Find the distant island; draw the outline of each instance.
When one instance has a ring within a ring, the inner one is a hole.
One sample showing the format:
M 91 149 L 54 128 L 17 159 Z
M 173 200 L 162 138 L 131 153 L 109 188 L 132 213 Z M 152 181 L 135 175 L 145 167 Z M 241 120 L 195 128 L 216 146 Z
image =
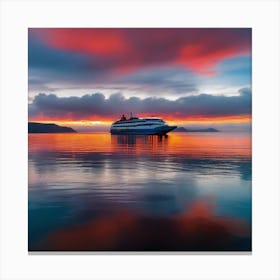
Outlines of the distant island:
M 48 124 L 32 122 L 28 122 L 28 133 L 76 133 L 76 131 L 70 127 L 66 127 L 57 125 L 56 124 L 48 123 Z
M 179 127 L 175 129 L 174 132 L 219 132 L 219 130 L 212 128 L 200 128 L 194 129 L 196 128 L 191 129 L 183 127 Z

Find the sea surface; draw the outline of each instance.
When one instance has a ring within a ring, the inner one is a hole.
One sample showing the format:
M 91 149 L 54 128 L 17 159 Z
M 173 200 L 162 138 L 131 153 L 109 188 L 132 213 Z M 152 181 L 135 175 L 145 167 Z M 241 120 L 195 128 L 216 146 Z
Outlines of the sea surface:
M 251 251 L 251 225 L 252 187 L 251 164 L 251 135 L 247 133 L 170 133 L 168 137 L 150 136 L 119 136 L 106 133 L 75 133 L 71 134 L 29 134 L 29 180 L 28 203 L 28 241 L 29 251 L 210 251 Z

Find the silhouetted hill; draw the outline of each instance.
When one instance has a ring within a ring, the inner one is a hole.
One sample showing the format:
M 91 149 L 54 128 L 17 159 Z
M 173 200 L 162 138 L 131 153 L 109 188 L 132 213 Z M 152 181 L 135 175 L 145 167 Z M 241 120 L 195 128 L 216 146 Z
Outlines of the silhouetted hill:
M 214 128 L 196 128 L 198 129 L 193 128 L 193 129 L 183 127 L 179 127 L 175 129 L 174 132 L 218 132 L 220 131 Z
M 28 125 L 28 133 L 75 133 L 76 131 L 70 127 L 58 126 L 60 125 L 52 124 L 48 124 L 32 122 L 29 122 Z

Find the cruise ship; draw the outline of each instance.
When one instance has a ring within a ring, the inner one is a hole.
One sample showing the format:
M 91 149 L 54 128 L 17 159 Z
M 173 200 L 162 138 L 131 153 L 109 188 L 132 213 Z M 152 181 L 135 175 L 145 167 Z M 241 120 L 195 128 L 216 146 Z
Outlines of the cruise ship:
M 135 117 L 131 115 L 129 119 L 127 119 L 123 114 L 121 118 L 121 119 L 113 123 L 110 130 L 111 134 L 116 134 L 121 135 L 119 134 L 132 135 L 164 135 L 173 130 L 177 128 L 177 126 L 170 126 L 165 122 L 161 119 L 157 118 L 141 118 Z

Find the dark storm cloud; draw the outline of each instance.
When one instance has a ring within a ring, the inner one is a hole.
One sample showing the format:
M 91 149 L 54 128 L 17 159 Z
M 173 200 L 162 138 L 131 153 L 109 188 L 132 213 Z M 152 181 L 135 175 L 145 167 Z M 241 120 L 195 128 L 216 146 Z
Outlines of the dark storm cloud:
M 251 93 L 250 89 L 240 89 L 240 95 L 228 97 L 222 95 L 216 96 L 206 94 L 202 94 L 194 96 L 183 97 L 173 101 L 163 98 L 157 98 L 151 97 L 143 99 L 136 97 L 126 98 L 120 94 L 114 94 L 106 99 L 102 93 L 97 93 L 80 97 L 58 97 L 53 94 L 38 94 L 29 106 L 29 118 L 34 119 L 39 117 L 43 118 L 60 119 L 66 119 L 70 117 L 74 120 L 89 119 L 93 117 L 106 118 L 115 117 L 124 112 L 134 112 L 135 114 L 166 115 L 172 115 L 177 118 L 191 117 L 196 116 L 210 117 L 229 116 L 239 116 L 251 114 Z

